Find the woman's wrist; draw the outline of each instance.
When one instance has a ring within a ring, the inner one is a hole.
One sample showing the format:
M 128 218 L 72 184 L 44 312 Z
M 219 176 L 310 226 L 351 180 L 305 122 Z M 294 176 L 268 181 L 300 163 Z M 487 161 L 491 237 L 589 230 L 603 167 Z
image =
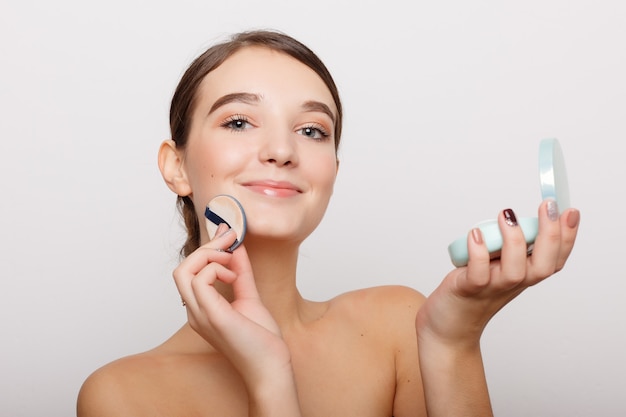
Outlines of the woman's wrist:
M 300 417 L 301 415 L 295 380 L 293 372 L 290 368 L 271 373 L 267 378 L 259 379 L 253 384 L 247 387 L 248 391 L 250 416 L 261 417 L 261 416 L 284 417 Z
M 461 354 L 470 354 L 473 352 L 480 351 L 480 345 L 481 337 L 485 326 L 473 325 L 468 323 L 453 331 L 446 329 L 433 327 L 428 325 L 429 322 L 418 315 L 416 322 L 416 330 L 418 346 L 425 347 L 432 347 L 436 351 L 446 350 L 456 355 Z
M 435 337 L 423 335 L 418 340 L 419 361 L 424 387 L 425 398 L 429 416 L 491 416 L 492 412 L 484 368 L 479 338 L 471 338 L 453 341 Z

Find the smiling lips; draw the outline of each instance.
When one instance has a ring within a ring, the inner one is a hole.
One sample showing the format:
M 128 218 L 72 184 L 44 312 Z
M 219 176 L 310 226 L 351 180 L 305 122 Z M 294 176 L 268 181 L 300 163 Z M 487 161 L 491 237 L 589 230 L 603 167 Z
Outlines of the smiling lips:
M 252 191 L 268 196 L 275 197 L 290 197 L 301 193 L 301 190 L 292 183 L 279 181 L 267 181 L 254 181 L 243 184 L 244 186 Z

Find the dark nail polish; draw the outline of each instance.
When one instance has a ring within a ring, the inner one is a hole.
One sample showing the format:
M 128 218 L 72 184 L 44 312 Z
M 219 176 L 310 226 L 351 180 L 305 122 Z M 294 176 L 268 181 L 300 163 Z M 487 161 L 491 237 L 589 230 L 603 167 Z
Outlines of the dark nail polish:
M 510 226 L 517 226 L 518 224 L 515 214 L 512 209 L 506 209 L 502 211 L 505 219 L 505 223 Z

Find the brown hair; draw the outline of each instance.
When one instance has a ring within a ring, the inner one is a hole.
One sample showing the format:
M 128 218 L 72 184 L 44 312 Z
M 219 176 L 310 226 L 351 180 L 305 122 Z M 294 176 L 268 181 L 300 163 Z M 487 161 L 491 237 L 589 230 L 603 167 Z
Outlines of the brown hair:
M 186 145 L 191 125 L 191 121 L 199 86 L 205 76 L 220 65 L 228 58 L 236 52 L 246 47 L 255 46 L 260 46 L 284 53 L 298 60 L 316 72 L 328 87 L 337 108 L 335 128 L 335 150 L 338 150 L 341 135 L 342 123 L 342 108 L 337 87 L 328 69 L 315 53 L 305 45 L 290 36 L 276 31 L 258 30 L 238 33 L 232 36 L 229 40 L 211 47 L 195 59 L 183 75 L 174 93 L 170 108 L 170 127 L 172 139 L 178 148 L 183 149 Z M 187 256 L 200 246 L 200 226 L 191 197 L 185 196 L 178 196 L 177 204 L 183 218 L 187 231 L 187 239 L 181 250 L 182 256 Z

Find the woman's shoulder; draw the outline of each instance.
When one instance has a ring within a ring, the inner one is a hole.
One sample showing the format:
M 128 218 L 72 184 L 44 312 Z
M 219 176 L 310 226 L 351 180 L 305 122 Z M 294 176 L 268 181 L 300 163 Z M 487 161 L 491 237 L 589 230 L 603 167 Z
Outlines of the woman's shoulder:
M 80 388 L 77 404 L 77 416 L 107 415 L 121 415 L 128 414 L 129 401 L 133 393 L 131 376 L 139 377 L 149 364 L 145 362 L 152 360 L 148 354 L 137 354 L 118 359 L 99 368 L 89 375 Z
M 422 305 L 426 298 L 423 294 L 416 290 L 407 286 L 397 285 L 386 285 L 359 289 L 341 294 L 330 301 L 331 305 L 357 308 L 370 308 L 386 310 L 406 309 L 417 310 Z
M 79 416 L 108 415 L 137 415 L 133 409 L 134 405 L 141 403 L 145 396 L 152 396 L 150 380 L 156 380 L 167 368 L 172 366 L 171 362 L 166 355 L 158 354 L 154 350 L 127 356 L 113 361 L 99 368 L 89 375 L 83 383 L 79 391 L 77 407 Z
M 366 322 L 368 327 L 378 324 L 382 327 L 396 326 L 405 329 L 414 329 L 414 323 L 417 312 L 426 299 L 422 293 L 410 287 L 398 285 L 385 285 L 355 290 L 341 294 L 329 301 L 329 312 L 332 312 L 333 317 L 340 317 L 351 322 Z
M 170 348 L 166 344 L 149 351 L 121 358 L 107 364 L 93 372 L 83 383 L 78 396 L 78 417 L 86 416 L 153 415 L 155 410 L 172 410 L 182 408 L 192 415 L 198 402 L 194 395 L 198 390 L 204 392 L 220 392 L 222 397 L 236 401 L 241 400 L 235 394 L 241 392 L 243 388 L 239 378 L 225 359 L 214 352 L 206 351 L 202 353 L 179 351 Z M 185 402 L 184 406 L 176 405 L 178 401 Z

